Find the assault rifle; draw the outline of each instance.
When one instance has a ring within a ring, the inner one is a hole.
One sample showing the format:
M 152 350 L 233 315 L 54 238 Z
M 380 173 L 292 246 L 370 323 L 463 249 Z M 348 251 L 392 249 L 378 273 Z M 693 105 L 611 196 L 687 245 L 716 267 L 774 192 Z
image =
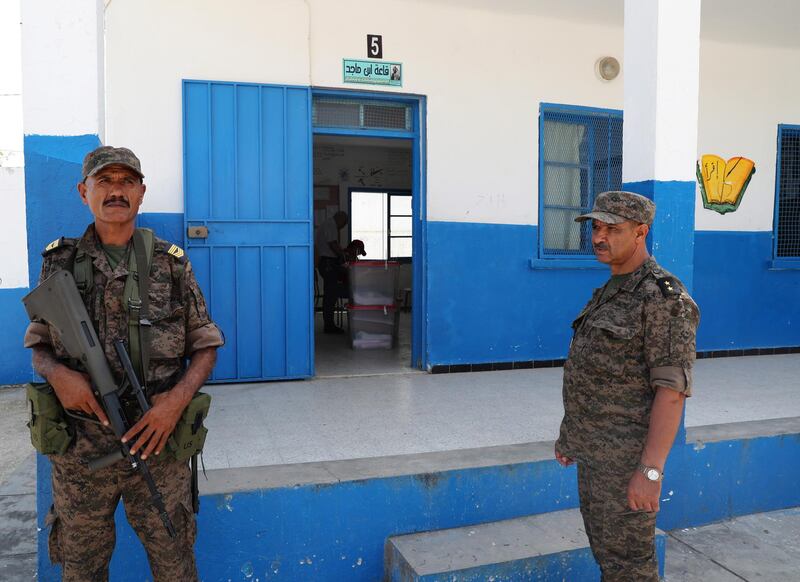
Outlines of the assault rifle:
M 71 357 L 81 362 L 87 371 L 116 437 L 121 439 L 131 426 L 120 399 L 120 394 L 131 391 L 144 414 L 150 408 L 123 342 L 118 340 L 114 345 L 124 371 L 123 383 L 117 387 L 103 349 L 71 273 L 60 269 L 46 279 L 22 300 L 30 320 L 44 320 L 58 331 L 60 340 Z M 176 534 L 174 528 L 148 466 L 140 457 L 139 453 L 131 454 L 129 443 L 120 443 L 120 448 L 112 453 L 89 462 L 89 469 L 95 470 L 109 465 L 123 458 L 127 459 L 133 468 L 139 471 L 148 487 L 151 497 L 151 503 L 158 513 L 170 537 L 174 538 Z

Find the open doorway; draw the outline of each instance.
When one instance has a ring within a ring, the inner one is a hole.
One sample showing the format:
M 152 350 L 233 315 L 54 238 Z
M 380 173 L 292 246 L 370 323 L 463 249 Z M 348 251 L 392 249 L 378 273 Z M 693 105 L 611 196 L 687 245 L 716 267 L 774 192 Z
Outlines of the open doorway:
M 411 369 L 412 355 L 414 239 L 414 159 L 412 139 L 334 135 L 314 135 L 313 149 L 315 264 L 315 369 L 318 377 L 406 372 Z M 326 285 L 335 290 L 335 302 L 325 298 Z

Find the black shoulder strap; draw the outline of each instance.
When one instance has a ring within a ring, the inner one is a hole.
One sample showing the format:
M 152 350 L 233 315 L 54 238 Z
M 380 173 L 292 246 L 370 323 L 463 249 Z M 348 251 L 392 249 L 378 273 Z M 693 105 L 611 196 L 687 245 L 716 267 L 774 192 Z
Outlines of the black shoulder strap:
M 93 267 L 91 259 L 86 252 L 80 248 L 75 239 L 69 239 L 61 237 L 48 245 L 42 255 L 46 256 L 58 248 L 72 246 L 72 250 L 66 269 L 72 273 L 81 296 L 85 299 L 91 293 L 93 285 Z

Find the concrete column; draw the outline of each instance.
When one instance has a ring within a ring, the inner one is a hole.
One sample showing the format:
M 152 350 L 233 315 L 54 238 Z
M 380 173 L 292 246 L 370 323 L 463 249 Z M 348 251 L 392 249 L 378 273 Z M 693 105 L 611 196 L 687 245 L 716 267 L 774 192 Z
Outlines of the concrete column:
M 28 290 L 27 235 L 25 225 L 25 200 L 24 181 L 21 80 L 21 51 L 20 0 L 7 0 L 0 4 L 0 89 L 0 250 L 0 318 L 3 322 L 0 332 L 0 384 L 27 383 L 31 378 L 30 355 L 22 346 L 20 340 L 27 324 L 27 318 L 21 307 L 21 299 Z
M 80 200 L 76 187 L 81 178 L 81 164 L 86 153 L 100 144 L 104 121 L 103 0 L 25 0 L 22 4 L 22 64 L 26 209 L 28 244 L 28 277 L 32 287 L 37 282 L 41 265 L 41 252 L 47 243 L 61 236 L 80 236 L 92 217 Z M 50 564 L 46 551 L 48 530 L 43 521 L 52 501 L 49 459 L 42 455 L 37 455 L 37 471 L 38 579 L 47 582 L 61 579 L 59 568 Z
M 678 277 L 691 291 L 693 281 L 695 173 L 699 88 L 700 0 L 625 0 L 624 47 L 624 103 L 623 182 L 626 189 L 648 196 L 657 204 L 657 212 L 651 235 L 652 251 L 659 263 Z
M 92 217 L 79 200 L 76 188 L 84 155 L 100 143 L 104 122 L 104 91 L 103 22 L 104 6 L 102 0 L 37 0 L 22 2 L 22 68 L 26 207 L 29 259 L 28 274 L 31 285 L 37 282 L 41 261 L 41 251 L 47 243 L 60 236 L 79 236 Z

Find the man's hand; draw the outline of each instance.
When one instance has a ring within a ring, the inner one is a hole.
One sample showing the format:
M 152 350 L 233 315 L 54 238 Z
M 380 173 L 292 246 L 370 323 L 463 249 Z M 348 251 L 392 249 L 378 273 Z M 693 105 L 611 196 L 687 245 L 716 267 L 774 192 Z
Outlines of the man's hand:
M 185 408 L 189 405 L 194 395 L 210 374 L 216 360 L 216 347 L 209 347 L 197 350 L 192 354 L 189 366 L 183 378 L 168 392 L 158 394 L 153 397 L 152 408 L 122 437 L 122 442 L 127 442 L 138 435 L 138 439 L 131 448 L 131 453 L 142 451 L 141 456 L 143 460 L 153 452 L 157 455 L 161 452 Z
M 146 459 L 153 451 L 157 456 L 162 451 L 176 424 L 185 408 L 186 404 L 179 394 L 171 391 L 152 396 L 153 405 L 145 414 L 122 438 L 122 442 L 126 443 L 138 435 L 138 439 L 131 447 L 131 455 L 141 450 L 141 459 Z
M 558 463 L 564 467 L 568 467 L 574 463 L 574 459 L 561 454 L 558 450 L 555 450 L 555 457 Z
M 94 395 L 86 375 L 75 371 L 60 364 L 51 370 L 47 377 L 64 409 L 80 411 L 88 415 L 95 415 L 105 426 L 109 425 L 108 418 Z
M 628 503 L 630 508 L 635 511 L 659 512 L 659 499 L 661 492 L 662 483 L 659 481 L 651 481 L 644 476 L 641 472 L 635 471 L 629 482 L 627 493 Z

